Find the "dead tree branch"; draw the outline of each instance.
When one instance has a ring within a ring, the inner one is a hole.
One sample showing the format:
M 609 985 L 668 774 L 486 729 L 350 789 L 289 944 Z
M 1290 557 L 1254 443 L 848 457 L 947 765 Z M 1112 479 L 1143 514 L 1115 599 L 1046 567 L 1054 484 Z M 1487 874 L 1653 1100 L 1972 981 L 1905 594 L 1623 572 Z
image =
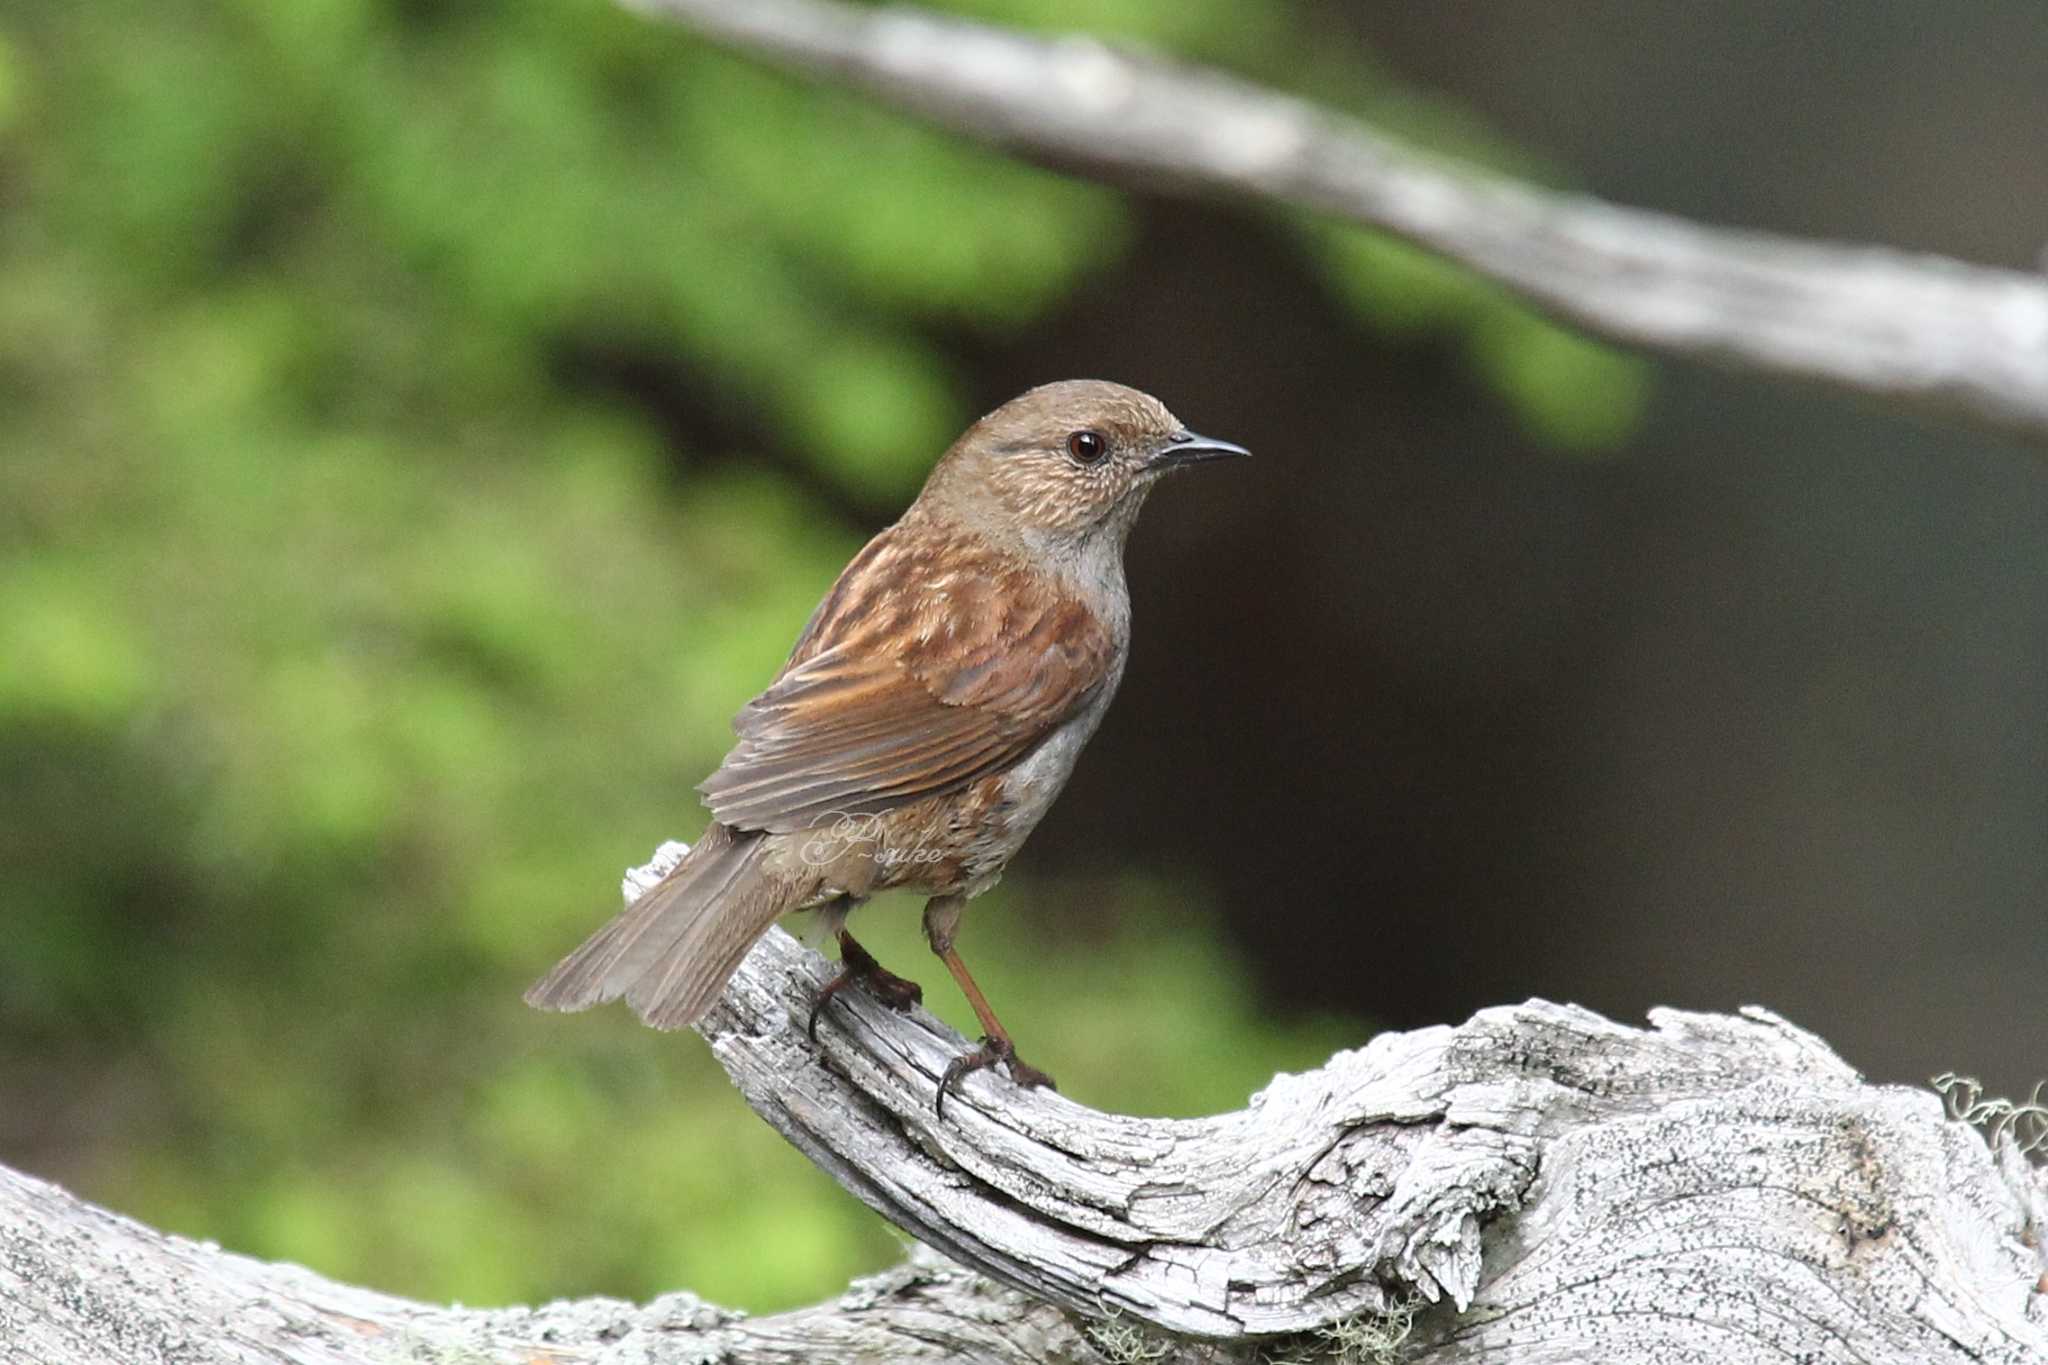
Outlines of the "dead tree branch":
M 1427 1364 L 1682 1361 L 2048 1362 L 2048 1306 L 2040 1241 L 2048 1184 L 2010 1142 L 1993 1149 L 1927 1090 L 1868 1086 L 1818 1039 L 1761 1010 L 1737 1017 L 1658 1011 L 1645 1031 L 1544 1001 L 1485 1011 L 1462 1025 L 1385 1035 L 1306 1074 L 1279 1077 L 1239 1112 L 1190 1121 L 1117 1117 L 980 1073 L 938 1119 L 931 1104 L 939 1075 L 966 1042 L 923 1011 L 899 1017 L 854 991 L 836 1003 L 814 1046 L 802 1028 L 826 963 L 777 931 L 754 951 L 701 1031 L 750 1104 L 797 1147 L 882 1215 L 938 1250 L 814 1309 L 752 1320 L 677 1293 L 640 1307 L 608 1299 L 491 1311 L 428 1307 L 163 1235 L 0 1169 L 0 1362 L 40 1365 L 206 1362 L 360 1365 L 404 1359 L 573 1363 L 1096 1360 L 1121 1336 L 1123 1358 L 1249 1363 L 1376 1337 L 1420 1310 L 1400 1358 Z M 672 844 L 627 887 L 648 885 L 681 849 Z
M 904 8 L 869 9 L 829 0 L 626 0 L 747 55 L 849 87 L 973 138 L 1117 183 L 1216 191 L 1299 205 L 1395 234 L 1500 283 L 1543 310 L 1592 334 L 1649 352 L 1710 361 L 1735 370 L 1807 380 L 2048 440 L 2048 279 L 1931 256 L 1724 229 L 1515 182 L 1426 156 L 1335 112 L 1204 69 L 1180 66 L 1082 37 L 1044 39 Z

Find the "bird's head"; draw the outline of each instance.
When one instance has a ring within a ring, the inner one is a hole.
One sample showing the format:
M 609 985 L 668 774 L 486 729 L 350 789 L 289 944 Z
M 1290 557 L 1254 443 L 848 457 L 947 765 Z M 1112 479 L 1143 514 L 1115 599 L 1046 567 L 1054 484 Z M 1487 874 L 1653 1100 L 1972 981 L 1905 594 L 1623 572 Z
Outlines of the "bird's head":
M 1167 472 L 1195 463 L 1248 455 L 1244 447 L 1190 433 L 1160 401 L 1141 391 L 1106 381 L 1070 380 L 1034 388 L 980 419 L 955 442 L 935 469 L 918 502 L 958 523 L 998 539 L 1019 538 L 1036 549 L 1075 554 L 1101 543 L 1119 549 L 1150 487 Z

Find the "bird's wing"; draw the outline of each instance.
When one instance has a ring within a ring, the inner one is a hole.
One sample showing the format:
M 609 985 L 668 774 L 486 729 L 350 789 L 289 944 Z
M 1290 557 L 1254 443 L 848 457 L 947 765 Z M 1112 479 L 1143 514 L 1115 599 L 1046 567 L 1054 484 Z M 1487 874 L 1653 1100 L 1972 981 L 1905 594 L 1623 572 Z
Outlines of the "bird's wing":
M 962 786 L 1017 763 L 1110 680 L 1118 647 L 1110 630 L 1082 603 L 1006 557 L 951 541 L 936 547 L 887 531 L 856 558 L 814 615 L 782 675 L 735 718 L 740 741 L 700 789 L 718 821 L 736 828 L 788 832 L 837 815 L 874 814 Z

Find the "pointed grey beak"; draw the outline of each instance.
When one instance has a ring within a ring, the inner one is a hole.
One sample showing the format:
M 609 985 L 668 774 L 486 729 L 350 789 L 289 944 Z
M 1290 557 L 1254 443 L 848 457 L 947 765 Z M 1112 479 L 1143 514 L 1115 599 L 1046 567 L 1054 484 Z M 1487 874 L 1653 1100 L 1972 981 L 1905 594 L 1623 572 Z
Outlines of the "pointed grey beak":
M 1230 458 L 1249 457 L 1250 452 L 1240 445 L 1187 432 L 1181 432 L 1172 438 L 1150 457 L 1146 464 L 1147 469 L 1168 470 L 1185 465 Z

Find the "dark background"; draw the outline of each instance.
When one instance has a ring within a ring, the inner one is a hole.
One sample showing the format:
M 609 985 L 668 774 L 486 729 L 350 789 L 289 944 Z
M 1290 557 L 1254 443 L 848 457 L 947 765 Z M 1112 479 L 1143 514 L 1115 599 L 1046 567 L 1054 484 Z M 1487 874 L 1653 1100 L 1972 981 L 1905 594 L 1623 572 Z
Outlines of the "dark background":
M 592 0 L 71 7 L 37 0 L 0 18 L 0 1145 L 0 1157 L 164 1226 L 421 1296 L 483 1301 L 686 1286 L 755 1308 L 815 1298 L 899 1253 L 888 1233 L 746 1114 L 694 1039 L 652 1035 L 615 1010 L 567 1021 L 522 1010 L 519 989 L 605 915 L 618 869 L 701 822 L 690 790 L 840 564 L 900 508 L 958 427 L 1031 383 L 1082 373 L 1136 383 L 1257 459 L 1178 480 L 1153 500 L 1129 552 L 1138 633 L 1123 691 L 1065 797 L 962 942 L 1028 1052 L 1088 1104 L 1155 1113 L 1208 1111 L 1366 1036 L 1541 994 L 1637 1021 L 1647 1008 L 1766 1005 L 1820 1034 L 1871 1076 L 1915 1085 L 1953 1067 L 2015 1094 L 2040 1075 L 2048 849 L 2048 472 L 2037 449 L 1820 392 L 1613 354 L 1412 253 L 1282 211 L 1081 188 L 738 62 Z M 1905 247 L 2031 270 L 2048 235 L 2048 23 L 2035 6 L 1577 4 L 1486 8 L 1133 1 L 1106 30 L 1328 99 L 1424 143 L 1554 183 L 1715 223 Z M 965 1013 L 923 961 L 909 905 L 876 911 L 875 941 L 958 1024 Z M 959 10 L 1053 29 L 1108 24 L 1087 6 L 988 0 Z
M 1141 639 L 1121 706 L 1066 801 L 1130 817 L 1061 820 L 1040 854 L 1112 861 L 1129 842 L 1204 867 L 1270 1001 L 1363 1011 L 1407 1027 L 1536 993 L 1632 1018 L 1656 1003 L 1711 1010 L 1761 1002 L 1821 1034 L 1872 1076 L 1912 1082 L 1956 1066 L 2022 1089 L 2037 1076 L 2048 1033 L 2032 1001 L 2048 967 L 2048 575 L 2048 481 L 2035 451 L 1820 393 L 1666 364 L 1642 424 L 1619 452 L 1595 463 L 1549 460 L 1427 348 L 1386 348 L 1326 307 L 1228 211 L 1148 203 L 1142 269 L 1029 341 L 1022 367 L 1056 369 L 1061 355 L 1115 356 L 1107 370 L 1205 396 L 1198 422 L 1243 438 L 1269 458 L 1230 485 L 1171 490 L 1201 510 L 1151 515 L 1131 557 Z M 1406 77 L 1467 103 L 1608 198 L 1717 223 L 1877 243 L 2032 270 L 2048 240 L 2048 161 L 2031 150 L 2048 127 L 2048 20 L 2020 4 L 1937 13 L 1905 7 L 1615 5 L 1545 8 L 1343 7 L 1351 29 Z M 1190 813 L 1175 794 L 1207 786 L 1230 798 Z

